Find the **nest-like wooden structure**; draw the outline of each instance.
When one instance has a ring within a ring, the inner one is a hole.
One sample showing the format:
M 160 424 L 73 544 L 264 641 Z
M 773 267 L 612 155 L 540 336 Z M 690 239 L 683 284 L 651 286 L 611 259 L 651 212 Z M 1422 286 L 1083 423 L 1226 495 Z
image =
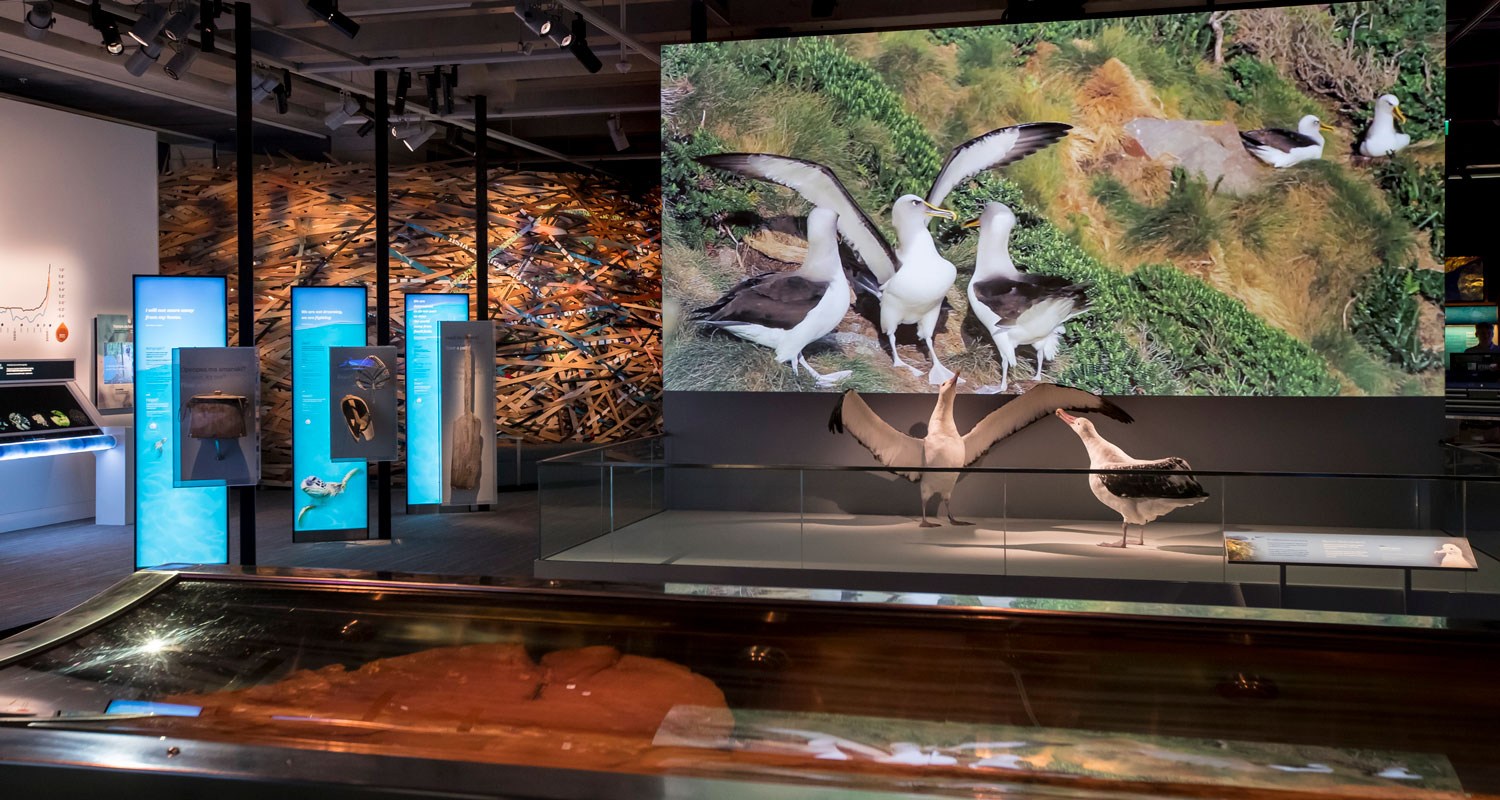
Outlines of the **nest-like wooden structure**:
M 661 359 L 661 260 L 658 194 L 640 197 L 620 184 L 590 176 L 495 170 L 489 176 L 489 310 L 497 325 L 497 427 L 502 436 L 529 443 L 619 441 L 660 431 Z M 316 163 L 279 160 L 255 172 L 255 339 L 261 354 L 263 478 L 268 484 L 290 483 L 290 289 L 294 286 L 365 286 L 369 295 L 369 342 L 375 339 L 374 167 L 363 163 Z M 472 162 L 394 167 L 390 177 L 392 343 L 403 350 L 405 292 L 467 292 L 475 304 L 475 192 Z M 201 168 L 163 176 L 160 187 L 160 271 L 166 275 L 209 275 L 229 277 L 230 332 L 238 331 L 234 170 Z

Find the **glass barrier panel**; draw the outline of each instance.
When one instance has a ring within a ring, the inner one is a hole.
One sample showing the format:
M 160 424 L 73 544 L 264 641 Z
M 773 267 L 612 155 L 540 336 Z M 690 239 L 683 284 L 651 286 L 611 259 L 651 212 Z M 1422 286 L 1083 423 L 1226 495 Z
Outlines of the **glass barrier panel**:
M 539 521 L 539 556 L 545 559 L 599 537 L 607 535 L 610 530 L 609 512 L 611 499 L 609 495 L 608 474 L 604 461 L 605 449 L 601 448 L 537 462 Z

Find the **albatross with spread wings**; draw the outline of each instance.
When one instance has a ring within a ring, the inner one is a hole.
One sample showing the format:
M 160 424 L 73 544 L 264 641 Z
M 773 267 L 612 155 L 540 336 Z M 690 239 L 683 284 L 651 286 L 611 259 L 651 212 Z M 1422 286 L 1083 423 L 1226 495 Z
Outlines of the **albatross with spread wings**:
M 875 276 L 880 303 L 880 327 L 890 343 L 894 363 L 920 375 L 920 371 L 902 362 L 896 350 L 896 331 L 900 325 L 915 324 L 933 362 L 928 375 L 929 384 L 940 384 L 955 375 L 940 362 L 932 340 L 944 300 L 956 277 L 955 266 L 940 255 L 926 224 L 930 216 L 956 220 L 956 214 L 940 205 L 959 184 L 987 169 L 1005 166 L 1064 138 L 1071 125 L 1047 122 L 1023 124 L 997 129 L 966 142 L 953 150 L 924 198 L 908 194 L 896 199 L 891 212 L 899 243 L 894 249 L 829 168 L 811 161 L 764 153 L 729 153 L 697 157 L 704 165 L 789 187 L 816 206 L 834 210 L 838 215 L 838 232 Z
M 973 464 L 1002 439 L 1055 411 L 1066 409 L 1081 412 L 1099 412 L 1123 422 L 1133 421 L 1130 415 L 1110 401 L 1082 390 L 1050 384 L 1038 385 L 992 412 L 961 437 L 952 416 L 958 378 L 955 374 L 943 383 L 924 438 L 917 438 L 901 433 L 883 420 L 851 389 L 841 397 L 830 419 L 830 431 L 836 433 L 849 432 L 884 465 L 898 470 L 897 475 L 919 484 L 921 492 L 921 527 L 936 527 L 926 516 L 927 503 L 934 494 L 940 496 L 950 524 L 958 525 L 973 524 L 953 519 L 951 512 L 951 494 L 961 474 L 957 472 L 899 472 L 900 467 L 938 467 L 959 468 Z
M 799 367 L 806 369 L 820 387 L 832 386 L 850 375 L 851 370 L 820 374 L 806 361 L 803 351 L 810 343 L 832 332 L 842 320 L 850 305 L 850 290 L 839 254 L 836 229 L 838 214 L 830 208 L 817 207 L 808 214 L 808 253 L 800 268 L 789 272 L 764 272 L 743 280 L 713 304 L 694 311 L 695 319 L 701 324 L 718 327 L 742 338 L 773 350 L 777 362 L 790 364 L 795 375 Z

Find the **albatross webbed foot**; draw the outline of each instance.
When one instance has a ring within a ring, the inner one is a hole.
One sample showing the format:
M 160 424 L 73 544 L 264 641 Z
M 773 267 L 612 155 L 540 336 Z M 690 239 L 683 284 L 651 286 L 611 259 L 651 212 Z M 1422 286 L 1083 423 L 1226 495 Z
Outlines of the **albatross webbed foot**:
M 824 374 L 818 377 L 815 385 L 821 388 L 826 388 L 834 386 L 846 379 L 852 375 L 852 370 L 846 370 Z
M 950 515 L 948 518 L 950 524 L 956 526 L 970 526 L 975 525 L 975 522 L 958 520 L 954 518 Z
M 997 385 L 989 385 L 978 388 L 973 392 L 976 394 L 990 395 L 1002 393 L 1004 391 L 1004 387 Z
M 919 523 L 919 527 L 924 528 L 933 528 L 940 527 L 940 523 L 932 522 L 924 519 Z
M 1115 548 L 1126 548 L 1128 544 L 1124 541 L 1115 542 L 1117 541 L 1112 541 L 1100 542 L 1097 546 Z

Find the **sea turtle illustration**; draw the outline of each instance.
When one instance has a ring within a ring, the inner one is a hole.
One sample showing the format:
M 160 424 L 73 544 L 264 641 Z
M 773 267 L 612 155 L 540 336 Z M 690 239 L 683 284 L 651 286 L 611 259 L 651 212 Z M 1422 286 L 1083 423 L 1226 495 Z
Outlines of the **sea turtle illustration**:
M 299 486 L 300 490 L 309 497 L 310 502 L 299 511 L 297 517 L 297 525 L 301 524 L 306 514 L 324 500 L 341 494 L 345 489 L 349 480 L 357 474 L 360 468 L 356 466 L 347 473 L 341 481 L 335 482 L 327 482 L 315 476 L 309 476 L 302 480 Z

